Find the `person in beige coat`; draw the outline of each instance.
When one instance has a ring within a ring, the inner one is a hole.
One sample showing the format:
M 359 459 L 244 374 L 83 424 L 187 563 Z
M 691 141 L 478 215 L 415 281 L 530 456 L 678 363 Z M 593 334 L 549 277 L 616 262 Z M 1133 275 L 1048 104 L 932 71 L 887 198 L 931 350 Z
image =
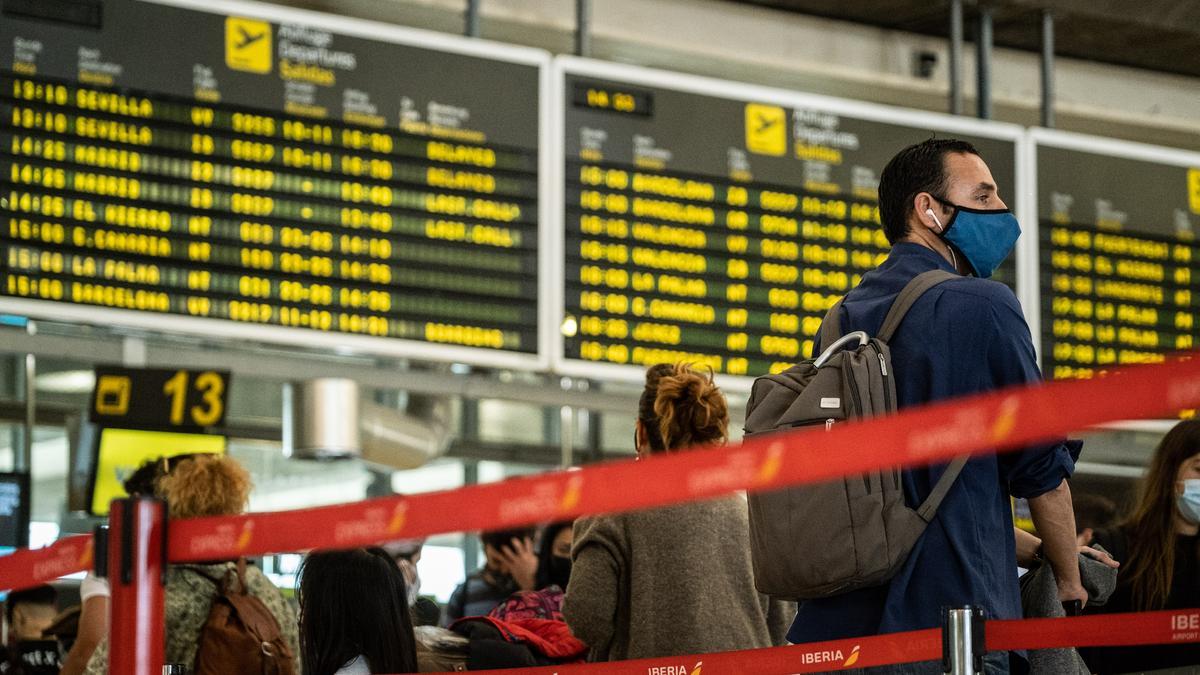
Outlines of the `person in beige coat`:
M 590 661 L 609 661 L 759 648 L 784 644 L 784 633 L 791 618 L 785 603 L 769 601 L 755 590 L 750 554 L 748 514 L 743 496 L 733 497 L 623 514 L 579 519 L 574 527 L 573 566 L 562 612 L 573 634 L 591 647 Z M 707 445 L 721 445 L 727 441 L 728 415 L 726 401 L 710 375 L 698 373 L 686 364 L 658 365 L 649 368 L 639 407 L 635 441 L 639 457 Z

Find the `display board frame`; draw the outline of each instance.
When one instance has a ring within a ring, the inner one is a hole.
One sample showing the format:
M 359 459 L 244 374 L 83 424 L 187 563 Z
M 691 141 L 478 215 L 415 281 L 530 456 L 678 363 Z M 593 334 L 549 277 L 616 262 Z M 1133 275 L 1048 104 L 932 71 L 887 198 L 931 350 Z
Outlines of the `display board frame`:
M 245 323 L 229 320 L 81 305 L 64 302 L 0 296 L 0 312 L 38 319 L 97 325 L 111 325 L 150 332 L 222 340 L 247 340 L 280 346 L 335 350 L 339 352 L 542 371 L 550 368 L 552 306 L 544 292 L 537 293 L 537 349 L 532 353 L 440 344 L 414 340 Z M 555 188 L 553 152 L 557 146 L 551 132 L 551 54 L 540 49 L 462 37 L 379 22 L 245 0 L 139 0 L 148 3 L 219 15 L 233 15 L 270 22 L 311 25 L 336 34 L 535 67 L 538 73 L 538 273 L 540 290 L 547 288 L 555 266 L 549 254 L 555 248 L 552 241 L 555 230 L 551 197 Z
M 1018 278 L 1025 277 L 1026 283 L 1020 298 L 1024 307 L 1039 308 L 1032 316 L 1026 309 L 1027 320 L 1034 339 L 1034 344 L 1040 364 L 1043 354 L 1040 305 L 1041 301 L 1039 244 L 1040 238 L 1039 205 L 1041 178 L 1039 174 L 1038 151 L 1042 146 L 1064 150 L 1071 150 L 1170 166 L 1189 167 L 1200 167 L 1200 153 L 1181 149 L 1037 127 L 1027 129 L 1024 158 L 1026 190 L 1019 215 L 1022 225 L 1023 235 L 1019 245 L 1021 255 L 1018 259 Z
M 558 56 L 552 66 L 552 136 L 557 147 L 553 174 L 558 182 L 553 192 L 554 228 L 552 259 L 561 263 L 553 278 L 550 353 L 552 368 L 562 375 L 635 383 L 643 381 L 645 370 L 640 366 L 609 364 L 566 358 L 560 326 L 565 318 L 566 275 L 565 270 L 565 180 L 567 159 L 564 146 L 567 108 L 570 104 L 565 90 L 568 76 L 590 77 L 645 87 L 655 87 L 727 99 L 759 102 L 791 108 L 811 108 L 839 115 L 883 123 L 924 125 L 949 133 L 969 134 L 1013 143 L 1016 185 L 1002 187 L 1018 217 L 1027 210 L 1029 165 L 1025 163 L 1028 154 L 1026 130 L 1019 125 L 974 119 L 839 98 L 670 71 L 569 56 Z M 1024 308 L 1033 307 L 1028 300 L 1031 286 L 1036 286 L 1036 256 L 1032 260 L 1032 274 L 1025 246 L 1019 246 L 1017 252 L 1017 294 Z M 717 374 L 717 382 L 727 391 L 747 393 L 753 384 L 754 377 Z M 1023 231 L 1022 242 L 1031 239 L 1030 232 Z M 1026 317 L 1037 313 L 1025 308 Z

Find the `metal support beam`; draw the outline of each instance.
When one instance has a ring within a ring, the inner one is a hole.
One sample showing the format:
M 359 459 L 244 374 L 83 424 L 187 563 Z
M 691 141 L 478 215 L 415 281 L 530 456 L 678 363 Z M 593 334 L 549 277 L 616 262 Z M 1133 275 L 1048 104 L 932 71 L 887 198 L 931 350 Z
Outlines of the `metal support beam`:
M 364 387 L 395 389 L 418 394 L 460 396 L 466 399 L 492 399 L 520 401 L 549 406 L 569 405 L 594 410 L 623 413 L 636 409 L 641 392 L 634 390 L 623 392 L 565 390 L 547 384 L 507 383 L 482 375 L 451 376 L 433 371 L 407 370 L 374 359 L 332 358 L 327 355 L 229 347 L 218 350 L 189 343 L 155 342 L 146 342 L 146 367 L 209 369 L 218 366 L 238 376 L 284 382 L 295 380 L 299 362 L 307 378 L 342 377 L 354 379 Z M 100 336 L 72 337 L 43 333 L 35 337 L 21 331 L 0 329 L 0 353 L 19 355 L 30 353 L 49 358 L 60 358 L 91 363 L 119 363 L 122 357 L 122 344 L 119 339 Z M 731 416 L 742 415 L 744 397 L 731 397 Z
M 557 448 L 561 446 L 561 416 L 557 407 L 549 406 L 542 407 L 542 440 L 545 445 Z
M 575 434 L 576 410 L 570 406 L 560 406 L 561 425 L 560 446 L 560 466 L 564 468 L 571 467 L 574 463 L 574 438 Z
M 480 37 L 480 4 L 482 0 L 467 0 L 466 5 L 464 21 L 465 25 L 464 30 L 464 34 L 469 37 Z
M 23 423 L 22 443 L 19 452 L 14 455 L 14 469 L 19 473 L 32 472 L 32 453 L 36 423 L 37 394 L 36 383 L 37 357 L 32 354 L 26 354 L 24 358 L 24 373 L 23 377 L 25 413 Z
M 591 4 L 590 0 L 576 0 L 576 20 L 575 43 L 575 55 L 585 57 L 590 56 L 591 49 L 590 20 Z
M 587 411 L 587 427 L 588 439 L 589 461 L 595 462 L 602 461 L 604 452 L 602 417 L 602 413 L 591 411 Z
M 1045 8 L 1042 12 L 1041 37 L 1041 126 L 1047 128 L 1053 128 L 1055 124 L 1055 113 L 1054 109 L 1055 99 L 1054 71 L 1055 59 L 1055 30 L 1054 17 L 1052 11 Z
M 964 106 L 962 88 L 963 36 L 963 0 L 951 0 L 949 72 L 950 110 L 951 114 L 958 115 L 964 114 Z
M 37 416 L 37 389 L 36 385 L 37 367 L 37 356 L 31 352 L 26 352 L 20 361 L 19 372 L 20 389 L 24 406 L 22 425 L 21 442 L 19 446 L 14 446 L 13 467 L 14 471 L 20 473 L 32 473 L 32 455 Z M 37 326 L 33 321 L 28 321 L 23 329 L 24 336 L 36 340 Z
M 992 9 L 986 5 L 979 8 L 978 25 L 976 44 L 977 50 L 977 116 L 982 119 L 992 119 L 991 82 L 992 53 L 993 45 L 993 18 Z
M 465 440 L 477 440 L 479 436 L 480 423 L 479 406 L 478 401 L 473 399 L 464 399 L 461 403 L 460 432 L 459 437 Z
M 9 448 L 14 448 L 22 447 L 21 422 L 24 418 L 23 385 L 21 380 L 23 371 L 23 359 L 18 355 L 6 355 L 0 358 L 0 385 L 6 398 L 12 403 L 6 417 L 2 420 L 9 422 L 6 441 Z M 12 465 L 3 467 L 6 471 L 13 469 Z
M 464 576 L 468 576 L 477 569 L 482 549 L 480 539 L 472 533 L 463 533 Z M 463 486 L 478 485 L 479 479 L 478 462 L 474 461 L 463 461 Z

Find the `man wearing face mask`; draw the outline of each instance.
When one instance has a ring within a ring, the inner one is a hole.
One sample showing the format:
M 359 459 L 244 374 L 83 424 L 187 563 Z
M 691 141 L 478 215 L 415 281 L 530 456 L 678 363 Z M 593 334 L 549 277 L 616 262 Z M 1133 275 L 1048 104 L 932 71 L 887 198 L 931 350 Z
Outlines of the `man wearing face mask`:
M 1021 231 L 986 163 L 972 145 L 963 141 L 935 139 L 905 148 L 890 161 L 880 177 L 879 200 L 881 221 L 892 248 L 889 258 L 845 297 L 839 314 L 843 333 L 860 330 L 876 335 L 888 310 L 906 284 L 925 271 L 944 270 L 961 276 L 935 286 L 917 300 L 889 343 L 900 408 L 1035 382 L 1041 379 L 1028 326 L 1016 297 L 1008 287 L 987 279 L 1013 249 Z M 981 606 L 989 620 L 1021 618 L 1010 496 L 1027 498 L 1042 541 L 1042 555 L 1052 566 L 1063 602 L 1087 602 L 1076 560 L 1075 528 L 1068 483 L 1079 448 L 1077 443 L 1054 443 L 1011 453 L 969 460 L 900 571 L 884 585 L 802 603 L 788 637 L 794 644 L 940 627 L 942 606 Z M 937 465 L 902 472 L 906 503 L 915 510 L 928 496 L 947 466 Z M 873 673 L 941 673 L 941 661 L 869 670 Z M 985 663 L 987 674 L 1010 673 L 1008 653 L 992 653 Z

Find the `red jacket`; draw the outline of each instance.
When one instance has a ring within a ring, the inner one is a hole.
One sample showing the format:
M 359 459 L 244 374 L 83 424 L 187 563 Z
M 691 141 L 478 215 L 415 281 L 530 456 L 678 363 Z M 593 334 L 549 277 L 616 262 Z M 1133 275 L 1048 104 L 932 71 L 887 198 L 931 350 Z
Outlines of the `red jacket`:
M 582 661 L 588 650 L 588 646 L 571 634 L 566 622 L 532 618 L 504 621 L 490 617 L 469 617 L 456 622 L 452 629 L 465 622 L 484 622 L 494 627 L 507 642 L 524 644 L 539 654 L 557 661 Z

